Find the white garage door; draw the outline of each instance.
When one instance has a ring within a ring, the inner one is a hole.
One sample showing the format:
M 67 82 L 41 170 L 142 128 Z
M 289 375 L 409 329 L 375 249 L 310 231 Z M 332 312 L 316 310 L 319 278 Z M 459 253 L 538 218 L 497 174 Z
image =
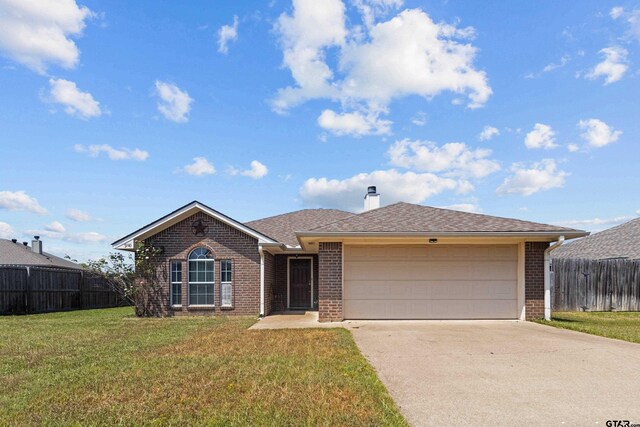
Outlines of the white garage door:
M 345 246 L 344 261 L 344 315 L 347 319 L 517 319 L 517 245 L 442 245 L 438 244 L 428 246 L 392 246 L 388 245 L 372 246 Z

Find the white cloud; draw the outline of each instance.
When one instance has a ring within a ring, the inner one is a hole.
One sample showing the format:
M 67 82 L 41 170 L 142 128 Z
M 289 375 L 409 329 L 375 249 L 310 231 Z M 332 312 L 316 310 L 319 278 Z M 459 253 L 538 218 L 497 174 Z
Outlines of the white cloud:
M 632 38 L 640 42 L 640 8 L 636 8 L 630 12 L 627 16 L 627 21 L 628 29 L 626 35 L 627 38 Z
M 578 127 L 584 131 L 580 136 L 587 142 L 589 146 L 599 148 L 614 142 L 618 140 L 623 131 L 614 130 L 604 122 L 600 120 L 591 118 L 593 119 L 581 120 L 578 123 Z
M 337 135 L 351 135 L 356 136 L 389 134 L 392 122 L 387 120 L 379 119 L 377 114 L 371 113 L 364 115 L 358 112 L 340 114 L 329 109 L 325 109 L 318 118 L 318 122 L 319 126 Z
M 542 71 L 543 73 L 547 73 L 559 68 L 561 68 L 568 64 L 570 60 L 570 56 L 565 54 L 561 57 L 559 62 L 547 64 L 543 69 Z
M 229 42 L 237 40 L 238 20 L 238 16 L 233 16 L 233 25 L 223 25 L 218 31 L 218 52 L 225 54 L 229 53 L 228 52 L 228 46 Z
M 260 179 L 268 174 L 268 170 L 267 166 L 256 160 L 253 160 L 250 165 L 250 168 L 245 170 L 240 170 L 233 167 L 228 168 L 227 172 L 231 175 L 241 175 L 249 177 L 255 179 Z
M 478 137 L 480 141 L 486 141 L 490 140 L 494 137 L 500 135 L 500 131 L 496 128 L 492 126 L 486 125 L 488 126 L 484 126 L 483 130 L 481 132 Z
M 28 233 L 53 239 L 76 243 L 97 243 L 105 241 L 107 237 L 97 232 L 82 232 L 78 233 L 66 231 L 60 223 L 55 222 L 47 226 L 45 226 L 43 230 L 27 230 Z M 58 224 L 62 228 L 56 229 L 56 228 L 55 224 Z
M 498 162 L 487 158 L 492 154 L 490 149 L 472 149 L 463 143 L 448 143 L 441 146 L 429 141 L 413 141 L 405 139 L 396 142 L 389 148 L 388 153 L 392 165 L 406 168 L 410 168 L 425 172 L 441 172 L 448 176 L 480 178 L 484 177 L 499 170 L 500 166 Z
M 74 221 L 79 222 L 87 222 L 93 220 L 93 217 L 88 213 L 75 208 L 71 208 L 67 210 L 66 217 Z
M 5 222 L 0 222 L 0 238 L 7 239 L 13 238 L 16 234 L 15 230 L 11 227 L 11 225 Z
M 477 49 L 470 44 L 457 43 L 456 38 L 460 38 L 460 34 L 452 30 L 452 26 L 434 23 L 428 15 L 420 10 L 415 9 L 404 11 L 389 21 L 376 24 L 369 33 L 370 41 L 359 44 L 354 42 L 347 44 L 342 53 L 341 64 L 347 72 L 346 79 L 342 82 L 342 96 L 354 100 L 364 100 L 371 106 L 386 106 L 392 99 L 412 95 L 419 95 L 430 99 L 444 91 L 467 95 L 469 99 L 468 106 L 473 109 L 484 105 L 492 93 L 484 72 L 476 70 L 473 65 Z
M 45 230 L 58 233 L 62 233 L 66 232 L 66 230 L 64 226 L 58 221 L 54 221 L 48 225 L 45 226 Z
M 593 80 L 603 77 L 605 78 L 604 86 L 615 82 L 621 79 L 628 69 L 627 50 L 618 46 L 612 46 L 599 51 L 604 57 L 603 61 L 599 63 L 585 75 L 585 78 Z
M 411 121 L 414 125 L 419 126 L 424 126 L 427 122 L 427 115 L 425 112 L 419 111 L 412 117 Z
M 575 152 L 579 151 L 579 146 L 576 144 L 571 143 L 569 144 L 568 144 L 567 148 L 569 152 Z
M 291 73 L 296 85 L 280 89 L 272 103 L 273 110 L 282 113 L 310 99 L 328 99 L 341 103 L 345 114 L 353 110 L 362 117 L 387 113 L 391 100 L 417 94 L 429 99 L 445 91 L 468 96 L 468 108 L 477 108 L 485 104 L 492 93 L 485 73 L 474 68 L 476 48 L 469 43 L 462 43 L 457 40 L 472 37 L 471 29 L 460 29 L 452 25 L 434 23 L 428 15 L 419 9 L 405 10 L 386 22 L 373 22 L 365 29 L 358 27 L 346 28 L 345 5 L 339 0 L 318 1 L 308 0 L 295 0 L 293 14 L 283 13 L 274 28 L 279 35 L 284 57 L 284 65 Z M 362 5 L 371 8 L 372 4 L 386 5 L 383 9 L 389 12 L 397 2 L 357 2 L 356 6 L 363 10 Z M 332 68 L 326 56 L 334 54 L 337 65 Z M 372 14 L 372 19 L 378 16 L 377 12 Z
M 199 176 L 215 174 L 216 171 L 214 166 L 204 157 L 193 157 L 193 163 L 184 166 L 181 170 L 186 173 L 190 175 Z
M 300 190 L 300 197 L 306 205 L 313 206 L 335 207 L 353 211 L 362 211 L 362 198 L 368 185 L 376 185 L 382 196 L 384 204 L 389 204 L 401 201 L 413 203 L 420 203 L 433 196 L 446 191 L 455 191 L 459 193 L 469 192 L 472 188 L 467 181 L 440 177 L 431 173 L 400 172 L 394 169 L 388 170 L 379 170 L 368 173 L 361 173 L 346 179 L 311 178 L 306 180 Z
M 17 191 L 13 192 L 9 191 L 0 191 L 0 209 L 6 209 L 12 211 L 26 211 L 42 215 L 47 214 L 47 210 L 39 204 L 38 200 L 23 191 Z
M 144 161 L 149 157 L 149 153 L 146 151 L 138 149 L 130 149 L 126 148 L 116 149 L 107 144 L 85 146 L 81 144 L 74 145 L 74 150 L 79 153 L 86 153 L 91 157 L 97 157 L 101 153 L 106 153 L 110 160 L 129 160 Z
M 0 50 L 8 57 L 20 63 L 41 74 L 45 73 L 49 64 L 56 64 L 67 69 L 75 68 L 79 60 L 79 50 L 71 37 L 77 37 L 81 35 L 87 19 L 93 16 L 92 12 L 86 7 L 77 5 L 75 0 L 0 0 Z
M 156 80 L 155 85 L 157 95 L 160 99 L 157 106 L 158 109 L 166 119 L 179 123 L 183 123 L 188 121 L 188 115 L 190 111 L 193 100 L 186 91 L 183 91 L 174 84 Z
M 532 149 L 536 149 L 540 148 L 549 149 L 555 148 L 558 146 L 555 142 L 555 133 L 552 128 L 548 125 L 539 123 L 536 123 L 533 130 L 527 134 L 524 141 L 527 148 Z
M 250 165 L 250 169 L 241 172 L 242 175 L 250 177 L 254 179 L 260 179 L 268 174 L 268 170 L 267 166 L 256 160 L 253 160 Z
M 89 92 L 84 92 L 80 91 L 74 82 L 62 79 L 49 79 L 50 89 L 49 95 L 47 101 L 59 104 L 64 106 L 64 111 L 69 115 L 84 119 L 99 117 L 102 113 L 99 102 L 95 100 Z
M 520 194 L 524 196 L 529 196 L 540 191 L 548 190 L 554 188 L 560 188 L 564 186 L 565 178 L 569 174 L 558 169 L 554 160 L 550 159 L 545 159 L 541 161 L 533 163 L 530 167 L 517 163 L 512 165 L 511 171 L 512 175 L 506 178 L 496 191 L 499 194 Z
M 609 13 L 610 17 L 615 20 L 616 19 L 618 19 L 624 12 L 624 8 L 619 6 L 612 8 Z
M 359 12 L 366 27 L 370 28 L 373 26 L 376 19 L 386 15 L 393 10 L 399 8 L 403 5 L 403 0 L 353 0 L 352 2 Z
M 465 203 L 462 203 L 458 204 L 454 204 L 446 206 L 442 206 L 441 208 L 465 212 L 474 213 L 479 213 L 482 211 L 478 205 L 477 204 Z
M 343 45 L 347 34 L 345 26 L 344 5 L 340 0 L 326 0 L 322 2 L 311 0 L 294 0 L 294 11 L 292 15 L 284 13 L 279 17 L 275 26 L 275 31 L 279 34 L 283 52 L 283 64 L 291 70 L 292 75 L 298 86 L 280 89 L 273 103 L 273 108 L 279 112 L 284 112 L 288 109 L 309 99 L 338 96 L 338 92 L 334 85 L 329 84 L 329 80 L 333 77 L 333 72 L 326 63 L 324 50 L 328 48 Z

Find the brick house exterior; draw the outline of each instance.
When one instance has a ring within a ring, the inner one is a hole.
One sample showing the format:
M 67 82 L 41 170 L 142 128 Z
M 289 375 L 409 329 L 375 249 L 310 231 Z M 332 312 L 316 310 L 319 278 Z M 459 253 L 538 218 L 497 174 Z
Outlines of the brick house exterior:
M 544 252 L 548 247 L 548 243 L 544 242 L 525 242 L 525 307 L 527 320 L 539 319 L 544 317 Z
M 392 318 L 453 318 L 447 313 L 460 313 L 460 318 L 517 318 L 531 320 L 545 316 L 545 249 L 560 236 L 571 238 L 586 235 L 582 231 L 523 221 L 401 203 L 356 214 L 335 210 L 304 210 L 246 223 L 239 222 L 198 202 L 192 202 L 113 243 L 114 248 L 131 251 L 141 242 L 163 249 L 157 262 L 163 289 L 157 304 L 165 315 L 231 315 L 264 316 L 292 308 L 317 310 L 319 321 L 341 321 L 346 318 Z M 446 233 L 446 241 L 441 249 L 445 255 L 456 251 L 458 255 L 443 262 L 457 262 L 455 269 L 426 270 L 434 262 L 442 262 L 442 256 L 415 264 L 440 246 L 427 250 L 421 249 L 438 243 L 439 233 Z M 179 288 L 177 283 L 171 284 L 172 266 L 181 271 L 180 304 L 172 304 L 171 290 Z M 203 260 L 209 270 L 199 277 L 198 264 L 194 260 L 192 272 L 189 257 L 193 250 L 207 254 Z M 435 283 L 449 283 L 457 283 L 452 290 L 446 284 L 434 291 L 449 293 L 450 297 L 429 299 Z M 471 296 L 473 292 L 496 297 L 478 302 Z M 396 285 L 395 277 L 405 277 L 412 285 Z M 353 307 L 365 307 L 367 317 L 361 317 Z M 417 313 L 427 313 L 411 317 L 410 307 L 417 307 Z M 468 289 L 460 291 L 460 283 L 467 283 Z M 469 258 L 460 259 L 460 253 L 471 254 Z M 399 261 L 397 272 L 391 259 Z M 390 312 L 383 313 L 386 307 L 394 304 Z M 499 271 L 499 276 L 491 276 L 491 271 Z M 429 278 L 433 274 L 439 275 L 440 279 Z M 457 310 L 443 312 L 451 306 Z M 307 259 L 308 263 L 291 261 Z M 345 246 L 350 255 L 345 259 Z M 452 297 L 464 300 L 459 304 Z M 195 281 L 189 282 L 191 272 Z M 423 231 L 403 232 L 407 229 Z
M 182 263 L 182 307 L 174 307 L 169 304 L 170 281 L 166 280 L 163 300 L 169 310 L 175 314 L 196 313 L 208 312 L 212 313 L 223 312 L 227 314 L 250 315 L 258 315 L 260 307 L 260 287 L 255 285 L 260 283 L 260 257 L 257 240 L 201 212 L 191 216 L 145 240 L 145 244 L 149 244 L 163 249 L 162 272 L 161 277 L 169 277 L 171 262 L 176 261 Z M 187 256 L 195 249 L 201 247 L 207 248 L 213 253 L 215 266 L 214 273 L 214 305 L 209 307 L 194 307 L 189 305 L 188 284 L 188 265 Z M 225 308 L 220 307 L 220 282 L 219 278 L 220 264 L 222 260 L 231 260 L 233 268 L 233 302 L 231 307 Z M 206 236 L 195 236 L 191 229 L 194 222 L 200 220 L 209 228 Z
M 343 320 L 342 295 L 342 288 L 343 284 L 342 275 L 342 243 L 336 242 L 319 242 L 319 256 L 320 268 L 319 272 L 320 292 L 319 317 L 320 321 L 339 321 Z

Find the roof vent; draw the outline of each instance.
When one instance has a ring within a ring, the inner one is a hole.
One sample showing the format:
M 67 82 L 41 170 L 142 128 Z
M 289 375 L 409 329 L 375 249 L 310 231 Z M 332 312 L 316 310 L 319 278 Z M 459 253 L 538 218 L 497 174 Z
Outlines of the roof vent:
M 380 208 L 380 196 L 377 192 L 376 186 L 368 186 L 367 193 L 364 198 L 364 211 L 368 211 L 374 209 Z
M 26 247 L 28 247 L 28 242 L 24 241 L 24 242 L 21 243 Z
M 13 238 L 15 239 L 11 239 L 11 240 L 14 244 L 17 243 L 17 239 Z

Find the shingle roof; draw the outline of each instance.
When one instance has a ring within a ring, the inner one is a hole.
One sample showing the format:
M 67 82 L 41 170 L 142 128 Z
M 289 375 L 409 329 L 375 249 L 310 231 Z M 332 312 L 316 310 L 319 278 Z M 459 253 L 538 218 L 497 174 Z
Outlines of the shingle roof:
M 386 232 L 393 233 L 416 232 L 554 232 L 580 232 L 580 230 L 520 220 L 425 206 L 400 202 L 384 207 L 348 217 L 338 221 L 313 228 L 308 231 L 325 233 L 342 232 Z
M 333 209 L 307 209 L 247 222 L 244 224 L 282 243 L 292 246 L 298 246 L 299 244 L 295 234 L 296 231 L 305 231 L 321 225 L 331 223 L 355 215 L 349 212 Z
M 566 244 L 551 252 L 552 258 L 580 258 L 595 259 L 618 258 L 640 259 L 640 218 L 638 218 L 617 226 L 594 234 L 576 241 Z
M 32 251 L 31 247 L 18 243 L 14 243 L 10 240 L 0 239 L 0 265 L 22 265 L 60 268 L 83 269 L 80 265 L 70 261 L 45 252 L 41 255 Z

